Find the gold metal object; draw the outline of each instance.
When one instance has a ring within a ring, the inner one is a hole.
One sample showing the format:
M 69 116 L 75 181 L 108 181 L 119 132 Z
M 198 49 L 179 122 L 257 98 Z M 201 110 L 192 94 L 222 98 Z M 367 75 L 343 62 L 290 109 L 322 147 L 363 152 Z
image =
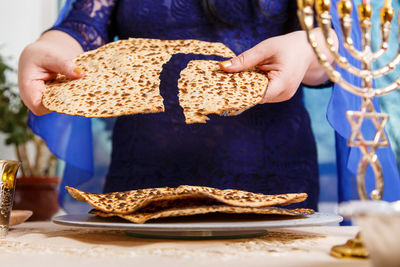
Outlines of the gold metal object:
M 349 0 L 342 0 L 337 3 L 337 7 L 338 13 L 340 18 L 349 17 L 350 17 L 352 10 L 352 2 Z
M 389 24 L 392 20 L 394 15 L 394 9 L 389 7 L 383 7 L 382 9 L 381 7 L 380 14 L 381 24 L 382 24 L 389 22 Z
M 383 76 L 394 70 L 396 66 L 400 63 L 400 49 L 395 57 L 391 62 L 379 69 L 372 70 L 371 66 L 372 62 L 380 58 L 387 49 L 391 30 L 391 24 L 387 21 L 381 25 L 381 30 L 382 40 L 380 48 L 376 51 L 371 51 L 371 35 L 372 23 L 369 19 L 372 12 L 372 6 L 369 4 L 363 4 L 359 6 L 359 12 L 361 16 L 360 23 L 362 42 L 362 49 L 358 51 L 355 47 L 351 36 L 352 18 L 348 15 L 351 10 L 351 5 L 350 1 L 342 0 L 338 3 L 338 9 L 341 14 L 340 19 L 342 31 L 344 38 L 344 47 L 349 51 L 352 56 L 361 61 L 361 69 L 350 64 L 346 58 L 340 56 L 334 45 L 333 39 L 330 35 L 331 27 L 331 17 L 329 13 L 324 12 L 322 6 L 326 7 L 322 0 L 318 0 L 315 4 L 320 10 L 315 17 L 320 28 L 324 36 L 325 43 L 338 66 L 346 70 L 352 74 L 362 78 L 362 87 L 351 84 L 344 79 L 339 72 L 335 70 L 328 60 L 326 55 L 322 53 L 316 41 L 312 30 L 314 27 L 314 11 L 303 3 L 302 8 L 298 8 L 298 14 L 302 27 L 306 31 L 308 40 L 317 56 L 320 63 L 325 69 L 332 81 L 339 84 L 346 90 L 361 97 L 361 109 L 358 111 L 348 111 L 346 114 L 352 128 L 351 136 L 348 141 L 349 146 L 359 147 L 363 156 L 359 163 L 357 177 L 358 190 L 361 199 L 381 199 L 383 192 L 383 179 L 381 166 L 379 160 L 376 155 L 376 149 L 380 147 L 388 146 L 388 142 L 384 132 L 384 127 L 388 118 L 388 114 L 377 113 L 372 103 L 373 97 L 384 95 L 400 88 L 400 78 L 391 84 L 382 88 L 373 89 L 373 79 Z M 368 195 L 365 188 L 365 174 L 368 166 L 371 167 L 375 175 L 376 183 L 376 188 Z M 361 129 L 362 123 L 368 120 L 371 121 L 376 129 L 376 135 L 370 140 L 366 140 L 361 133 Z
M 331 1 L 329 0 L 316 0 L 315 5 L 315 7 L 317 14 L 328 13 L 329 13 Z
M 400 88 L 400 78 L 385 87 L 374 89 L 373 84 L 374 79 L 384 76 L 395 69 L 400 62 L 400 46 L 395 57 L 383 67 L 373 70 L 370 65 L 382 56 L 387 49 L 391 31 L 391 23 L 394 11 L 391 7 L 386 6 L 380 10 L 381 24 L 381 45 L 375 52 L 371 48 L 371 34 L 372 24 L 371 20 L 372 10 L 372 5 L 367 3 L 358 6 L 359 25 L 361 30 L 362 50 L 355 49 L 351 34 L 353 21 L 351 17 L 352 5 L 350 0 L 339 0 L 337 6 L 341 29 L 344 39 L 343 46 L 353 57 L 361 62 L 361 69 L 349 63 L 347 59 L 341 56 L 334 45 L 333 39 L 330 35 L 331 31 L 331 17 L 329 13 L 329 1 L 317 0 L 315 3 L 316 15 L 310 6 L 310 2 L 304 0 L 299 2 L 297 14 L 301 25 L 306 32 L 308 40 L 318 59 L 332 81 L 336 83 L 349 92 L 361 97 L 361 107 L 359 111 L 350 110 L 346 112 L 346 116 L 351 126 L 351 134 L 348 140 L 348 146 L 358 147 L 362 153 L 362 157 L 358 164 L 357 177 L 358 194 L 361 200 L 378 200 L 382 199 L 384 184 L 382 168 L 375 150 L 381 147 L 385 147 L 389 145 L 384 129 L 390 115 L 377 112 L 372 103 L 374 97 L 385 95 Z M 341 75 L 330 63 L 327 56 L 322 53 L 313 33 L 314 23 L 314 15 L 323 34 L 326 45 L 337 66 L 362 79 L 362 86 L 360 87 L 345 80 Z M 363 245 L 360 236 L 353 240 L 349 240 L 346 244 L 333 247 L 330 254 L 337 257 L 367 257 L 368 253 Z M 375 178 L 375 188 L 368 194 L 365 187 L 365 178 L 367 167 L 372 168 Z M 375 135 L 369 140 L 362 135 L 361 127 L 365 121 L 371 121 L 376 130 Z M 400 40 L 400 26 L 399 28 L 399 42 Z
M 359 232 L 356 237 L 353 239 L 349 240 L 345 243 L 346 244 L 333 246 L 330 252 L 331 255 L 338 258 L 366 258 L 370 255 L 369 254 L 366 248 L 363 244 L 363 241 L 361 236 Z
M 9 226 L 10 215 L 12 207 L 13 202 L 14 192 L 16 181 L 16 175 L 20 164 L 18 161 L 6 160 L 0 160 L 0 178 L 1 176 L 0 183 L 0 239 L 6 236 L 8 232 Z
M 297 4 L 299 9 L 303 9 L 307 7 L 311 8 L 314 4 L 314 0 L 297 0 Z
M 358 7 L 358 13 L 360 21 L 366 20 L 370 20 L 372 15 L 372 5 L 370 4 L 360 4 Z

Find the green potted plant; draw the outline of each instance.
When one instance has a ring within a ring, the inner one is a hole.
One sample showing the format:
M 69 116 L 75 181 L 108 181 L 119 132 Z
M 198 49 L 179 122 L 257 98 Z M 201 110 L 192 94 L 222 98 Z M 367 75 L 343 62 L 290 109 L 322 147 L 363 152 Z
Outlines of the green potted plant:
M 5 144 L 14 146 L 18 160 L 21 162 L 20 175 L 17 179 L 17 183 L 14 202 L 14 209 L 33 210 L 33 215 L 30 220 L 47 220 L 51 219 L 52 215 L 57 212 L 59 208 L 57 202 L 57 188 L 60 180 L 55 175 L 57 158 L 49 152 L 44 141 L 33 133 L 27 125 L 28 109 L 23 103 L 19 96 L 17 86 L 7 80 L 7 73 L 16 72 L 7 64 L 0 54 L 0 131 L 5 134 Z

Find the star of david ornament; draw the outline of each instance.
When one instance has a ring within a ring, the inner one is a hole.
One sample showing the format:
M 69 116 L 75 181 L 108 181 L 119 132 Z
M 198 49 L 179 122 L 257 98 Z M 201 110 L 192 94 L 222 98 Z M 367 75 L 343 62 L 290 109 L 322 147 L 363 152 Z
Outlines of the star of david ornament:
M 352 111 L 347 111 L 346 116 L 351 126 L 352 130 L 351 134 L 348 141 L 348 146 L 356 146 L 385 147 L 389 145 L 387 138 L 384 132 L 384 128 L 390 115 L 387 114 L 374 112 Z M 363 135 L 361 130 L 363 123 L 366 119 L 370 119 L 375 126 L 376 132 L 372 140 L 366 140 Z

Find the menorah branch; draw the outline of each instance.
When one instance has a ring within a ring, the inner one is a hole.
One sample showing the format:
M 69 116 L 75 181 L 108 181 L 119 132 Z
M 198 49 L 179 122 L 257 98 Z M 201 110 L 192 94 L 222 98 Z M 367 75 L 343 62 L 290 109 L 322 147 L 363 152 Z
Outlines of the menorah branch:
M 390 36 L 391 30 L 391 24 L 390 22 L 386 22 L 382 24 L 381 25 L 381 43 L 379 49 L 372 54 L 371 57 L 371 61 L 375 61 L 379 59 L 384 53 L 388 48 L 388 41 Z
M 351 32 L 352 26 L 353 21 L 351 17 L 347 16 L 340 18 L 340 23 L 342 32 L 344 39 L 343 47 L 351 54 L 351 56 L 360 61 L 362 61 L 365 56 L 365 51 L 360 51 L 355 48 L 353 40 L 351 36 Z
M 339 55 L 338 51 L 337 50 L 333 44 L 334 44 L 333 40 L 330 34 L 331 28 L 332 30 L 331 23 L 331 17 L 328 13 L 324 13 L 322 14 L 321 14 L 316 17 L 317 19 L 318 25 L 321 29 L 324 36 L 325 41 L 326 45 L 328 48 L 337 65 L 345 69 L 354 75 L 358 76 L 362 78 L 366 78 L 367 76 L 371 75 L 370 71 L 366 70 L 361 70 L 350 64 L 346 58 Z
M 394 91 L 400 89 L 400 78 L 394 81 L 394 82 L 387 86 L 382 88 L 376 89 L 374 91 L 374 95 L 376 96 L 380 96 L 384 95 L 389 94 L 389 93 Z
M 322 67 L 324 68 L 332 82 L 340 84 L 343 88 L 352 93 L 361 96 L 364 94 L 364 90 L 362 88 L 358 87 L 352 85 L 342 78 L 341 74 L 336 70 L 333 67 L 328 60 L 326 55 L 320 51 L 319 47 L 314 35 L 311 30 L 313 29 L 314 25 L 313 12 L 311 8 L 298 9 L 298 15 L 300 19 L 303 28 L 306 32 L 307 38 Z
M 372 71 L 372 76 L 375 78 L 381 77 L 388 74 L 389 73 L 394 70 L 395 70 L 396 66 L 400 63 L 400 49 L 399 49 L 396 56 L 395 57 L 391 62 L 379 69 L 375 70 Z

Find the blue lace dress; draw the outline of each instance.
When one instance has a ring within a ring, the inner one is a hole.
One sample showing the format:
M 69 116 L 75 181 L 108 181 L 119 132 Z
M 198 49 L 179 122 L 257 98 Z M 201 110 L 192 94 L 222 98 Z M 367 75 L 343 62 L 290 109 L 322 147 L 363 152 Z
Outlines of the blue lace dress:
M 191 59 L 223 59 L 213 56 L 187 55 L 177 54 L 162 68 L 160 89 L 165 105 L 165 113 L 125 116 L 119 117 L 114 125 L 112 159 L 104 188 L 105 192 L 151 187 L 168 186 L 177 186 L 182 184 L 205 185 L 220 188 L 234 188 L 265 193 L 307 192 L 310 196 L 306 202 L 298 206 L 316 209 L 318 197 L 318 172 L 315 143 L 311 130 L 309 117 L 303 105 L 301 87 L 291 100 L 280 103 L 259 105 L 235 117 L 220 117 L 212 114 L 206 124 L 185 125 L 182 109 L 179 105 L 177 83 L 179 73 Z M 52 29 L 64 31 L 76 39 L 85 50 L 93 49 L 117 38 L 122 39 L 133 37 L 168 39 L 194 39 L 223 42 L 237 54 L 250 48 L 264 39 L 289 32 L 297 29 L 295 1 L 285 0 L 256 1 L 244 0 L 233 1 L 229 0 L 208 1 L 194 0 L 159 0 L 155 1 L 129 0 L 112 1 L 108 0 L 77 0 L 66 18 Z

